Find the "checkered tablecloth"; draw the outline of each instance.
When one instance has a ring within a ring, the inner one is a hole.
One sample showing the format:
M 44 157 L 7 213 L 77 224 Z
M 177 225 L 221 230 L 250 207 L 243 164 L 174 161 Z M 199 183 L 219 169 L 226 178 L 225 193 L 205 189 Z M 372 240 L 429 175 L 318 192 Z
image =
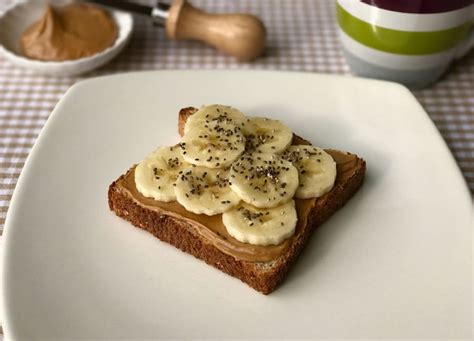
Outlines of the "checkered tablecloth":
M 166 39 L 163 30 L 153 26 L 144 18 L 137 18 L 135 29 L 131 43 L 114 61 L 99 70 L 81 77 L 67 77 L 59 78 L 38 76 L 28 71 L 19 69 L 0 57 L 0 229 L 1 232 L 15 184 L 30 150 L 54 106 L 69 87 L 81 79 L 102 75 L 137 70 L 182 69 L 259 69 L 288 70 L 340 74 L 349 74 L 350 70 L 343 59 L 338 41 L 333 0 L 190 0 L 197 6 L 209 10 L 221 12 L 251 12 L 261 17 L 268 28 L 268 54 L 252 64 L 238 64 L 231 58 L 218 54 L 212 49 L 193 42 L 171 42 Z M 431 88 L 414 93 L 429 114 L 454 154 L 470 188 L 474 193 L 474 52 L 456 63 L 445 77 Z M 12 1 L 0 0 L 0 11 L 4 10 Z

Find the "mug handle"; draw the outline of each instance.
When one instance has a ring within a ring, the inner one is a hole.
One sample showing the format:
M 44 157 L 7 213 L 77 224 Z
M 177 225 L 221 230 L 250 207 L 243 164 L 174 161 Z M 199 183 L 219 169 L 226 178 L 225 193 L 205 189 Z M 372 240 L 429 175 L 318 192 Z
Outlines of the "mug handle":
M 466 55 L 473 47 L 474 49 L 474 23 L 471 27 L 469 32 L 466 38 L 459 47 L 456 53 L 455 60 L 460 59 Z

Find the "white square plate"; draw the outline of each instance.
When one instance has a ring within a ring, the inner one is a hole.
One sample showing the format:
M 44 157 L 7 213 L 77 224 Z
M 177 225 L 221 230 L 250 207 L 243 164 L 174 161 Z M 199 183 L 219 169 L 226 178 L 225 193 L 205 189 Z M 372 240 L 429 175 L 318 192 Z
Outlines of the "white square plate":
M 126 74 L 89 80 L 72 87 L 56 107 L 37 141 L 21 175 L 7 217 L 3 266 L 3 304 L 5 333 L 9 339 L 148 338 L 334 338 L 423 338 L 469 338 L 472 324 L 470 196 L 460 172 L 446 146 L 426 114 L 407 89 L 397 84 L 371 80 L 298 73 L 239 71 L 171 71 Z M 180 108 L 210 103 L 230 104 L 249 114 L 278 118 L 316 145 L 354 152 L 366 159 L 368 168 L 365 184 L 350 202 L 318 230 L 281 287 L 269 296 L 261 295 L 240 282 L 171 247 L 117 217 L 109 211 L 107 203 L 108 185 L 157 146 L 177 143 L 177 113 Z

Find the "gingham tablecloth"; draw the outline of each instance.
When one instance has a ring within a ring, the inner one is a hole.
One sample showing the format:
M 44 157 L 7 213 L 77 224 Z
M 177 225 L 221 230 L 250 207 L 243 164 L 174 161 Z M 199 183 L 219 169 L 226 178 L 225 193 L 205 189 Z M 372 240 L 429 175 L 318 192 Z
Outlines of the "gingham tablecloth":
M 87 77 L 137 70 L 184 69 L 265 69 L 344 74 L 350 73 L 341 53 L 337 35 L 334 8 L 334 0 L 190 0 L 197 6 L 209 10 L 221 12 L 251 12 L 261 17 L 268 28 L 268 54 L 252 64 L 238 64 L 231 58 L 218 54 L 212 49 L 193 42 L 171 42 L 166 39 L 163 30 L 153 26 L 144 18 L 137 18 L 132 40 L 128 47 L 111 63 L 99 70 L 81 77 L 67 77 L 59 78 L 38 76 L 30 72 L 17 68 L 0 57 L 0 231 L 2 231 L 9 204 L 18 177 L 30 150 L 54 106 L 69 87 L 76 82 Z M 470 188 L 474 193 L 474 52 L 456 63 L 445 77 L 431 88 L 414 93 L 429 114 L 452 151 Z M 4 10 L 12 1 L 0 0 L 0 11 Z
M 342 56 L 338 41 L 333 0 L 197 0 L 192 3 L 205 9 L 220 12 L 251 12 L 261 17 L 268 28 L 268 54 L 252 64 L 238 64 L 231 58 L 220 55 L 210 48 L 191 42 L 171 42 L 166 40 L 163 30 L 152 26 L 145 18 L 137 18 L 132 41 L 123 53 L 111 63 L 99 70 L 81 77 L 67 77 L 59 78 L 38 76 L 28 71 L 18 69 L 0 56 L 0 235 L 3 230 L 5 218 L 14 188 L 27 156 L 54 106 L 69 87 L 81 79 L 101 75 L 138 70 L 181 69 L 261 69 L 286 70 L 340 74 L 351 74 Z M 414 93 L 429 114 L 452 151 L 472 192 L 474 193 L 474 52 L 456 63 L 445 77 L 431 88 Z M 0 12 L 4 11 L 13 1 L 0 0 Z

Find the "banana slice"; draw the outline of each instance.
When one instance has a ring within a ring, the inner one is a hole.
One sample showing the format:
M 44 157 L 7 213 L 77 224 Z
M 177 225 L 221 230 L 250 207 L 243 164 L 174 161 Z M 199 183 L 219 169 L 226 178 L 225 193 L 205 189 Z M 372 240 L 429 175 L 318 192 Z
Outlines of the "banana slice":
M 244 150 L 245 146 L 245 139 L 239 129 L 235 125 L 227 123 L 209 123 L 203 127 L 197 126 L 184 135 L 180 144 L 183 158 L 188 162 L 195 165 L 210 168 L 224 168 L 228 166 L 240 156 Z
M 182 171 L 176 182 L 175 190 L 177 201 L 189 211 L 198 214 L 213 215 L 221 213 L 234 207 L 240 202 L 240 198 L 232 191 L 229 185 L 228 172 L 224 170 L 210 169 L 202 167 L 193 167 Z
M 219 105 L 210 105 L 201 107 L 198 111 L 189 117 L 186 122 L 184 129 L 185 134 L 198 126 L 204 126 L 205 124 L 216 123 L 223 124 L 232 124 L 240 128 L 240 129 L 244 129 L 246 125 L 247 119 L 244 114 L 237 109 L 233 108 L 229 106 Z
M 307 199 L 305 198 L 319 197 L 331 190 L 334 184 L 337 174 L 337 170 L 336 163 L 331 156 L 322 149 L 317 147 L 305 145 L 295 145 L 289 147 L 282 155 L 283 158 L 291 162 L 298 169 L 299 175 L 299 186 L 295 194 L 296 198 Z
M 250 118 L 246 127 L 246 151 L 251 152 L 257 150 L 266 153 L 278 153 L 286 149 L 291 144 L 293 136 L 292 130 L 279 121 L 261 117 L 253 117 L 255 118 Z
M 222 220 L 229 234 L 241 242 L 257 245 L 277 245 L 294 234 L 297 221 L 297 214 L 294 201 L 293 200 L 273 208 L 257 208 L 244 203 L 233 209 L 223 213 Z
M 176 200 L 175 191 L 173 186 L 180 171 L 189 166 L 184 160 L 181 155 L 180 149 L 177 145 L 172 147 L 160 147 L 144 159 L 135 169 L 135 182 L 138 191 L 145 196 L 161 201 L 167 202 Z
M 252 154 L 245 154 L 234 163 L 231 167 L 230 175 L 231 187 L 243 201 L 260 208 L 273 207 L 290 200 L 293 196 L 298 187 L 298 170 L 288 161 L 283 159 L 276 154 L 262 153 L 257 152 Z

